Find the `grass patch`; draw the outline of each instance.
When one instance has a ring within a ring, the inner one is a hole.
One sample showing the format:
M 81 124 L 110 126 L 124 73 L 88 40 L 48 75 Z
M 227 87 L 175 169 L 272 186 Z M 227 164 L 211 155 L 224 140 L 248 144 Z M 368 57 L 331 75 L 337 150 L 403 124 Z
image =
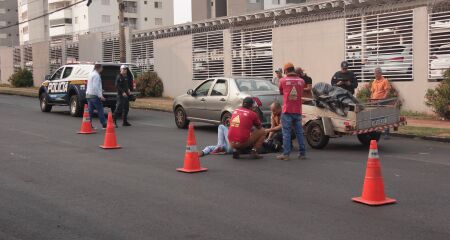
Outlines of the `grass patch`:
M 441 137 L 450 138 L 450 130 L 448 129 L 424 127 L 404 126 L 400 127 L 398 133 L 403 134 L 413 135 L 421 137 Z
M 405 116 L 411 118 L 423 120 L 439 120 L 439 117 L 438 117 L 434 115 L 424 113 L 420 112 L 412 111 L 403 111 L 403 109 L 400 113 L 400 115 Z

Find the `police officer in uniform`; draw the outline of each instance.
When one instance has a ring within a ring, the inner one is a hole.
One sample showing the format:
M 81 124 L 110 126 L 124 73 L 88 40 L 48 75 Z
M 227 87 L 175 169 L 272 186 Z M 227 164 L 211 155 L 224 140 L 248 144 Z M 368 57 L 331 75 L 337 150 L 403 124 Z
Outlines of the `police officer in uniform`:
M 116 109 L 114 113 L 114 121 L 116 128 L 118 127 L 117 122 L 118 117 L 123 117 L 123 126 L 131 126 L 131 125 L 127 120 L 127 118 L 129 110 L 129 97 L 131 94 L 129 81 L 131 81 L 128 76 L 128 70 L 127 66 L 123 65 L 120 68 L 120 74 L 116 77 L 115 86 L 117 90 L 117 104 Z
M 349 64 L 346 60 L 341 63 L 341 71 L 336 72 L 332 78 L 331 83 L 332 86 L 337 86 L 347 90 L 348 91 L 352 94 L 354 94 L 355 90 L 358 86 L 358 82 L 356 77 L 354 73 L 353 72 L 348 70 Z

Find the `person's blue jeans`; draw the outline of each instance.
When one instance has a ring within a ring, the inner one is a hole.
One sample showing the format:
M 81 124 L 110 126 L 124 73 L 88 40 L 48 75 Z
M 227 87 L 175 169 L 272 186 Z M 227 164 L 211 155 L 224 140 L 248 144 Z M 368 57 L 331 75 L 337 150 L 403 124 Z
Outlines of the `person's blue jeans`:
M 298 141 L 300 155 L 304 155 L 306 154 L 306 150 L 304 142 L 302 123 L 302 115 L 298 114 L 283 113 L 281 117 L 282 130 L 283 136 L 283 154 L 287 156 L 290 154 L 292 149 L 291 134 L 292 127 L 293 127 Z
M 217 145 L 215 146 L 208 146 L 203 149 L 203 151 L 204 155 L 208 155 L 208 154 L 216 149 L 216 148 L 221 147 L 225 150 L 227 154 L 228 154 L 232 153 L 232 149 L 230 143 L 229 145 L 228 136 L 228 129 L 227 127 L 223 125 L 219 125 L 218 130 L 218 138 Z
M 98 110 L 97 111 L 98 117 L 102 125 L 102 126 L 106 126 L 106 119 L 105 119 L 103 106 L 99 97 L 97 96 L 89 98 L 88 99 L 88 109 L 90 118 L 92 124 L 92 120 L 94 115 L 94 109 Z

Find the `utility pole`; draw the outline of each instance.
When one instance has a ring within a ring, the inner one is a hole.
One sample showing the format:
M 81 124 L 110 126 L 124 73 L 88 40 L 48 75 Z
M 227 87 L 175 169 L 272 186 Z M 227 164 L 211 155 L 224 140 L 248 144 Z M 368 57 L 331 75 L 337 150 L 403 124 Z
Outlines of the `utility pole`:
M 125 26 L 124 19 L 124 14 L 125 6 L 123 2 L 123 0 L 117 0 L 119 9 L 119 38 L 120 58 L 120 62 L 125 63 L 126 61 L 126 56 L 125 33 L 124 24 Z

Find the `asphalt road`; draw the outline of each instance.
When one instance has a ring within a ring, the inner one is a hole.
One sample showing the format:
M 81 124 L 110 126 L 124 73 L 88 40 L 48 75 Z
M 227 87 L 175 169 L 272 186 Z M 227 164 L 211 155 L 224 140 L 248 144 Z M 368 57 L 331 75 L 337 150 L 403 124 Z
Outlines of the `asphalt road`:
M 368 152 L 352 137 L 331 140 L 328 147 L 321 151 L 308 149 L 308 160 L 276 161 L 274 155 L 266 155 L 260 160 L 234 160 L 229 156 L 209 156 L 202 159 L 202 166 L 210 168 L 206 173 L 188 174 L 176 172 L 175 168 L 182 166 L 187 131 L 176 129 L 171 113 L 131 110 L 130 119 L 133 127 L 117 129 L 118 142 L 124 149 L 107 151 L 97 147 L 103 142 L 103 134 L 76 135 L 82 119 L 70 117 L 64 108 L 57 108 L 51 113 L 40 113 L 37 99 L 22 97 L 0 95 L 0 239 L 52 240 L 79 239 L 111 240 L 120 239 L 234 239 L 409 239 L 450 239 L 450 144 L 419 140 L 396 138 L 380 143 L 381 162 L 387 195 L 398 200 L 397 204 L 379 207 L 371 207 L 352 202 L 351 197 L 360 196 Z M 216 132 L 214 127 L 196 126 L 198 147 L 216 143 Z

